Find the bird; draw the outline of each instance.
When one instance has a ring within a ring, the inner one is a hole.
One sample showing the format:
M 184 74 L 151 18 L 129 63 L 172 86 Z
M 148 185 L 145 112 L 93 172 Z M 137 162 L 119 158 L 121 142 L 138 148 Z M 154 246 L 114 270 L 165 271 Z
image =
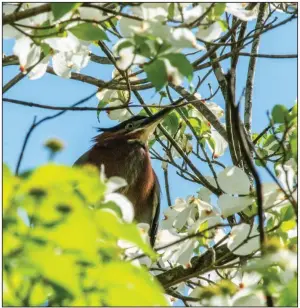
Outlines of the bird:
M 148 145 L 149 138 L 159 124 L 170 111 L 173 108 L 165 108 L 150 117 L 138 115 L 132 117 L 111 128 L 98 128 L 99 134 L 93 138 L 94 145 L 76 161 L 74 165 L 92 164 L 100 170 L 102 164 L 104 167 L 105 173 L 107 177 L 116 176 L 123 177 L 127 182 L 128 185 L 118 191 L 130 200 L 133 205 L 134 211 L 134 220 L 138 223 L 146 223 L 150 225 L 149 231 L 150 243 L 152 247 L 154 247 L 158 226 L 158 222 L 160 211 L 160 196 L 161 192 L 158 178 L 151 164 Z

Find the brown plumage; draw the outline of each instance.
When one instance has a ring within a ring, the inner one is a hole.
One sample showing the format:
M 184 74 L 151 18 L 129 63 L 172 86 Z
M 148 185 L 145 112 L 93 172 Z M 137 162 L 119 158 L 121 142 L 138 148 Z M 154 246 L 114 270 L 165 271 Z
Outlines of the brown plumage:
M 157 177 L 151 165 L 147 142 L 149 136 L 163 117 L 163 116 L 170 111 L 164 110 L 149 118 L 141 116 L 136 116 L 110 129 L 100 129 L 103 133 L 94 138 L 95 143 L 90 150 L 81 156 L 75 163 L 75 165 L 92 164 L 96 166 L 100 169 L 103 163 L 106 177 L 119 176 L 125 179 L 128 185 L 120 190 L 120 193 L 124 194 L 133 204 L 135 212 L 135 218 L 136 222 L 142 222 L 150 224 L 150 230 L 149 232 L 151 245 L 154 245 L 157 230 L 160 207 L 160 189 Z

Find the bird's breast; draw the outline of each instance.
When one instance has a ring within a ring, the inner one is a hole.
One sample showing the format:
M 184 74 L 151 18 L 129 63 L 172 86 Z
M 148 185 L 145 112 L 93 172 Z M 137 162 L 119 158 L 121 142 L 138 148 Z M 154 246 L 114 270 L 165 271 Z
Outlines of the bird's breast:
M 122 142 L 116 143 L 104 142 L 100 145 L 96 144 L 90 151 L 88 160 L 99 167 L 103 165 L 107 177 L 115 176 L 119 176 L 125 179 L 128 185 L 126 187 L 122 188 L 120 192 L 124 194 L 132 203 L 135 209 L 135 219 L 140 222 L 145 222 L 151 224 L 153 209 L 153 193 L 156 181 L 154 172 L 152 168 L 149 153 L 147 147 L 137 142 Z

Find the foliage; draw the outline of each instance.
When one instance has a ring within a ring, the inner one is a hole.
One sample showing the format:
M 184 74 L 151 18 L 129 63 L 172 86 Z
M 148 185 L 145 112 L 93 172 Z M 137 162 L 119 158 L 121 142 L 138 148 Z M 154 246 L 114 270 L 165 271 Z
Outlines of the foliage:
M 8 167 L 4 165 L 4 214 L 3 219 L 4 259 L 4 305 L 11 306 L 38 306 L 48 302 L 51 306 L 116 305 L 164 305 L 165 301 L 158 283 L 143 269 L 122 260 L 123 250 L 117 245 L 120 239 L 136 244 L 152 257 L 154 256 L 149 246 L 143 240 L 135 224 L 128 224 L 123 222 L 118 211 L 114 211 L 105 201 L 106 189 L 106 184 L 100 180 L 97 170 L 90 166 L 80 169 L 54 165 L 46 165 L 35 170 L 27 177 L 16 177 L 12 175 Z

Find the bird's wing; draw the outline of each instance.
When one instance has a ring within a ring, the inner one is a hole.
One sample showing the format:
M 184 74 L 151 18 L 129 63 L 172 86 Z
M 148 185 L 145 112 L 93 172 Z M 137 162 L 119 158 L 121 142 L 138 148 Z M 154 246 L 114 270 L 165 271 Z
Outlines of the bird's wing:
M 153 211 L 153 218 L 149 233 L 150 237 L 150 243 L 152 247 L 154 247 L 155 241 L 159 223 L 160 207 L 160 197 L 161 191 L 158 179 L 154 171 L 153 170 L 155 177 L 155 183 L 153 191 L 153 202 L 154 206 Z

